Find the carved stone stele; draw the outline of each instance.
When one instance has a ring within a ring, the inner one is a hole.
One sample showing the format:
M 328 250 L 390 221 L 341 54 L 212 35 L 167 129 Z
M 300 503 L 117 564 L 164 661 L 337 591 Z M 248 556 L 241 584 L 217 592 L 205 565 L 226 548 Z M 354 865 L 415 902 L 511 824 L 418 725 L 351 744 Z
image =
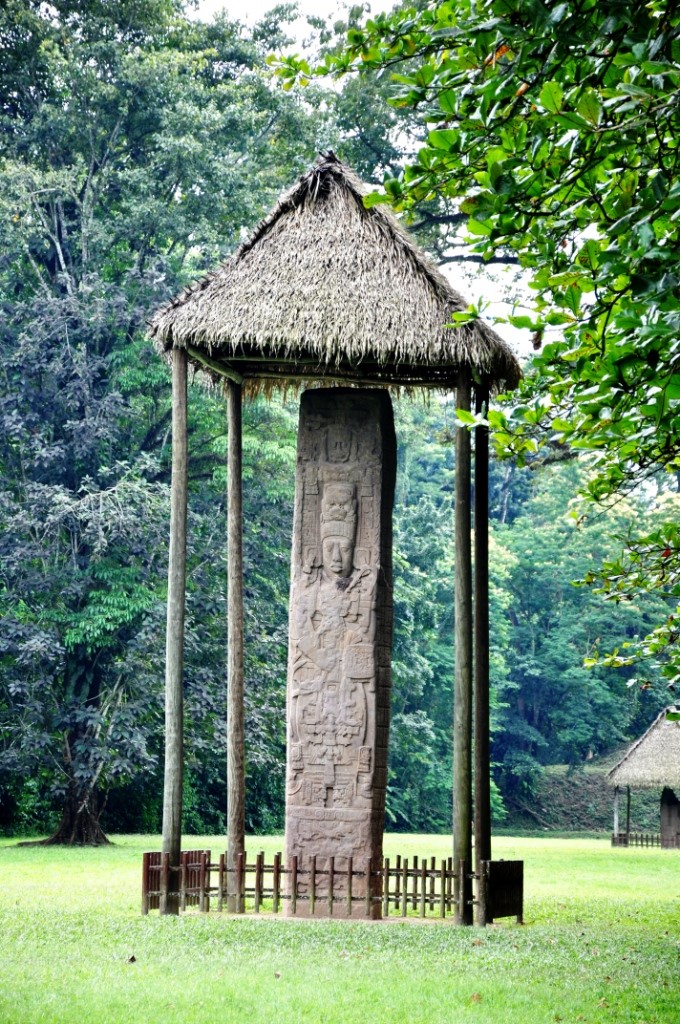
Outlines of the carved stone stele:
M 311 856 L 316 856 L 316 916 L 328 915 L 328 858 L 334 857 L 334 916 L 346 916 L 348 859 L 353 858 L 353 871 L 364 871 L 369 857 L 377 867 L 382 857 L 389 721 L 392 620 L 391 522 L 396 462 L 396 446 L 390 397 L 386 391 L 333 388 L 306 391 L 302 396 L 298 441 L 292 557 L 287 705 L 286 862 L 298 856 L 298 896 L 309 894 Z M 353 916 L 365 916 L 365 879 L 353 879 Z M 309 902 L 298 899 L 297 914 L 308 914 Z M 370 916 L 380 917 L 380 902 L 375 899 Z M 372 883 L 374 896 L 380 893 L 379 878 Z

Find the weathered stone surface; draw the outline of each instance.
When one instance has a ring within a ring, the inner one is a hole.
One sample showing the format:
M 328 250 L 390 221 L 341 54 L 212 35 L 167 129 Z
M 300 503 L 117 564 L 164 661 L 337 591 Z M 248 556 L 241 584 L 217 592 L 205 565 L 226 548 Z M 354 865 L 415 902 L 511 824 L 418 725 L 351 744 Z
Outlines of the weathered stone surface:
M 308 893 L 310 857 L 317 856 L 317 916 L 327 914 L 328 858 L 335 858 L 334 914 L 345 914 L 346 881 L 341 874 L 352 856 L 355 870 L 363 871 L 369 856 L 377 866 L 381 859 L 387 767 L 392 616 L 391 523 L 396 459 L 396 449 L 390 397 L 379 390 L 326 389 L 307 391 L 302 397 L 299 429 L 292 559 L 287 709 L 288 729 L 286 801 L 286 861 L 297 855 L 300 874 L 297 894 Z M 354 879 L 353 895 L 366 896 L 364 879 Z M 356 917 L 365 913 L 365 903 L 354 904 Z M 297 913 L 305 913 L 308 903 L 300 900 Z M 376 900 L 372 914 L 379 917 L 380 907 Z

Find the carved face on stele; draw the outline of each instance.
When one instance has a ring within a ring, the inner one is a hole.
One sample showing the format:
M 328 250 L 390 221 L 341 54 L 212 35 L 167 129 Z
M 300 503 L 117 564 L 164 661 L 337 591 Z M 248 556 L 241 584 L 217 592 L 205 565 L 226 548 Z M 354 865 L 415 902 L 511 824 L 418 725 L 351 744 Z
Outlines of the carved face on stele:
M 339 577 L 348 577 L 352 571 L 354 544 L 348 537 L 328 537 L 323 540 L 322 550 L 323 556 L 323 564 L 327 571 Z

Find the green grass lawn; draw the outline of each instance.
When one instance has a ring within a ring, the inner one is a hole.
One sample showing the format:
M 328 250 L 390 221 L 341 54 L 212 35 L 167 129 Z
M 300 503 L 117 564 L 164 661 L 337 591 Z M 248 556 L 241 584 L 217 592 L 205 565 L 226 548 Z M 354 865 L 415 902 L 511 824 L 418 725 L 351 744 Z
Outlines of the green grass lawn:
M 680 851 L 611 849 L 607 840 L 496 839 L 493 856 L 525 859 L 525 926 L 504 922 L 485 930 L 454 928 L 450 923 L 287 921 L 190 912 L 179 919 L 140 915 L 141 852 L 159 848 L 158 837 L 124 836 L 108 848 L 95 850 L 22 847 L 0 840 L 0 1023 L 5 1024 L 309 1024 L 416 1024 L 423 1023 L 528 1024 L 557 1021 L 602 1024 L 676 1024 L 680 1019 Z M 449 836 L 387 836 L 386 855 L 447 857 L 451 849 Z M 224 847 L 224 839 L 189 837 L 186 848 L 210 847 L 214 856 Z M 281 837 L 249 842 L 249 854 L 263 848 L 269 856 L 281 846 Z

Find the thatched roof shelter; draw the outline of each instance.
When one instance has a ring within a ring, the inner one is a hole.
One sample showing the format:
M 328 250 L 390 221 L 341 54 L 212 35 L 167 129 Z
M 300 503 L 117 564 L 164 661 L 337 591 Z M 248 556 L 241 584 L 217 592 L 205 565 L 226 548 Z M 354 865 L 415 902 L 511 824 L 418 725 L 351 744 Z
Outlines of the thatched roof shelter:
M 667 787 L 680 791 L 680 721 L 667 719 L 667 712 L 672 709 L 667 708 L 662 711 L 650 727 L 629 749 L 624 756 L 608 773 L 607 780 L 612 786 L 628 786 L 634 788 L 661 789 Z
M 393 215 L 381 205 L 367 209 L 362 202 L 367 189 L 331 152 L 323 156 L 279 201 L 246 242 L 214 272 L 176 297 L 152 319 L 151 333 L 160 349 L 185 348 L 191 361 L 216 377 L 227 376 L 255 390 L 276 381 L 307 380 L 393 386 L 455 388 L 461 368 L 470 368 L 474 380 L 496 392 L 516 388 L 521 372 L 516 358 L 504 341 L 480 319 L 449 327 L 452 312 L 464 310 L 468 304 L 410 238 Z
M 479 318 L 452 323 L 452 313 L 464 311 L 468 305 L 383 206 L 365 207 L 366 188 L 330 151 L 289 190 L 241 247 L 214 272 L 175 298 L 155 316 L 149 328 L 159 350 L 173 366 L 173 447 L 166 659 L 166 737 L 162 851 L 172 860 L 166 912 L 178 913 L 177 888 L 181 840 L 183 759 L 182 730 L 187 501 L 188 497 L 187 362 L 225 384 L 229 444 L 227 464 L 228 519 L 227 872 L 237 872 L 238 854 L 244 850 L 244 635 L 242 534 L 242 401 L 244 393 L 304 382 L 404 389 L 425 387 L 454 392 L 458 412 L 484 409 L 490 394 L 515 389 L 522 373 L 511 348 Z M 488 425 L 481 419 L 475 426 L 474 489 L 471 474 L 471 431 L 461 424 L 456 431 L 455 532 L 454 780 L 454 862 L 472 864 L 472 723 L 474 662 L 475 857 L 478 871 L 491 856 L 489 721 L 488 501 Z M 455 918 L 459 924 L 472 924 L 471 875 L 463 871 Z M 474 603 L 470 498 L 474 492 Z M 241 910 L 240 896 L 229 909 Z

